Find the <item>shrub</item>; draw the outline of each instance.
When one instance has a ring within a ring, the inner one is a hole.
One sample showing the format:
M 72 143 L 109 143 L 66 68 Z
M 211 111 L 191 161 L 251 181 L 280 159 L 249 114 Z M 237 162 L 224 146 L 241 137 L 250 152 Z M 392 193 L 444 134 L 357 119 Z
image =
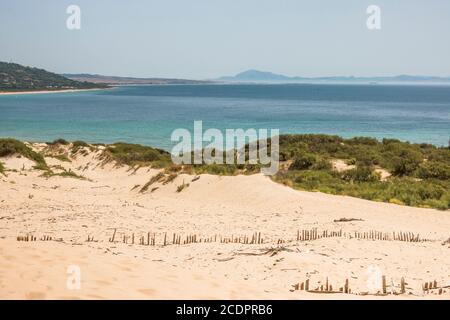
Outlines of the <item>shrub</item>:
M 450 165 L 441 162 L 435 161 L 429 161 L 421 164 L 420 165 L 417 170 L 417 176 L 422 179 L 433 179 L 433 178 L 442 180 L 446 180 L 450 179 Z
M 58 176 L 72 178 L 83 180 L 86 180 L 86 178 L 82 176 L 77 174 L 69 169 L 69 171 L 64 171 L 60 173 L 54 174 L 54 176 Z
M 160 172 L 154 176 L 141 188 L 139 192 L 142 193 L 146 192 L 151 185 L 157 182 L 162 180 L 165 177 L 163 172 Z
M 342 179 L 349 182 L 370 182 L 377 181 L 380 179 L 379 174 L 374 171 L 372 167 L 366 166 L 357 166 L 356 168 L 345 171 L 342 175 Z
M 330 161 L 327 159 L 323 158 L 319 158 L 311 167 L 311 169 L 316 170 L 330 170 L 332 169 L 332 165 Z
M 158 167 L 163 165 L 167 166 L 171 164 L 171 157 L 169 153 L 163 150 L 136 144 L 120 143 L 116 143 L 105 148 L 105 152 L 112 156 L 113 159 L 122 164 L 132 165 L 141 164 L 147 164 L 151 165 L 154 163 L 158 163 Z
M 334 177 L 329 173 L 325 171 L 300 171 L 296 175 L 292 177 L 296 186 L 308 190 L 320 190 L 327 185 L 328 187 L 334 185 L 339 184 L 339 180 Z
M 316 158 L 314 155 L 310 154 L 305 154 L 303 155 L 297 156 L 289 167 L 289 170 L 304 170 L 309 168 L 314 164 L 316 163 Z
M 48 167 L 42 155 L 34 151 L 22 142 L 11 138 L 6 139 L 0 139 L 0 157 L 10 156 L 11 155 L 18 154 L 23 156 L 33 161 L 41 167 Z
M 83 141 L 78 140 L 73 142 L 72 143 L 73 147 L 77 148 L 82 147 L 89 147 L 91 146 L 87 143 Z
M 90 151 L 93 151 L 94 149 L 92 146 L 87 143 L 83 141 L 78 140 L 73 142 L 72 143 L 71 153 L 74 154 L 83 149 L 84 148 L 89 148 Z
M 52 142 L 46 143 L 49 145 L 67 145 L 70 143 L 64 139 L 60 138 L 58 139 L 57 139 Z
M 401 176 L 408 175 L 414 172 L 422 161 L 422 156 L 418 151 L 404 149 L 400 152 L 398 156 L 394 156 L 392 160 L 393 165 L 393 169 L 392 171 L 393 175 Z
M 197 174 L 207 173 L 217 175 L 236 175 L 239 171 L 239 170 L 237 165 L 217 164 L 213 164 L 209 165 L 200 165 L 186 166 L 188 167 L 192 167 L 193 171 Z
M 68 157 L 68 156 L 64 154 L 61 154 L 52 156 L 54 158 L 62 162 L 71 162 L 71 161 Z

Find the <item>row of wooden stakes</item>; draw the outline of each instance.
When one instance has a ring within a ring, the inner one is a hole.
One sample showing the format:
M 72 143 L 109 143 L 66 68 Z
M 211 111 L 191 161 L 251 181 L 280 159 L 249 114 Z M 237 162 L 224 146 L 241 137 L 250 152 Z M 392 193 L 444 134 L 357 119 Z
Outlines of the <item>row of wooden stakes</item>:
M 131 234 L 131 236 L 124 234 L 122 235 L 121 239 L 117 240 L 119 241 L 126 244 L 135 244 L 135 241 L 138 240 L 137 242 L 139 245 L 154 246 L 156 245 L 156 234 L 153 234 L 149 232 L 144 236 L 140 236 L 136 238 L 134 233 Z M 111 238 L 109 238 L 109 242 L 113 242 L 113 243 L 117 241 L 116 237 L 117 231 L 115 228 L 113 234 Z
M 356 232 L 351 233 L 343 232 L 342 229 L 338 231 L 334 231 L 324 230 L 319 232 L 317 228 L 306 230 L 298 230 L 296 240 L 299 241 L 308 241 L 315 240 L 323 238 L 338 237 L 342 237 L 352 239 L 374 240 L 395 241 L 415 242 L 419 242 L 428 241 L 425 239 L 421 239 L 420 234 L 415 234 L 411 232 L 402 232 L 404 231 L 390 233 L 373 230 L 366 232 Z M 277 243 L 284 243 L 283 239 L 279 239 Z
M 447 292 L 446 291 L 445 289 L 449 289 L 450 287 L 450 286 L 438 286 L 438 284 L 436 280 L 433 281 L 422 283 L 422 289 L 424 293 L 428 294 L 434 292 L 436 293 L 436 289 L 439 295 L 440 295 Z
M 379 240 L 414 242 L 429 241 L 431 240 L 421 239 L 419 234 L 414 234 L 410 232 L 395 232 L 389 233 L 372 230 L 368 232 L 358 232 L 348 233 L 341 230 L 335 231 L 326 230 L 320 231 L 316 228 L 306 230 L 298 230 L 296 238 L 287 240 L 285 239 L 279 239 L 275 242 L 280 245 L 287 242 L 298 241 L 311 241 L 324 238 L 339 237 L 350 239 Z M 165 246 L 170 244 L 174 245 L 178 245 L 196 243 L 211 243 L 215 242 L 226 243 L 253 244 L 261 244 L 266 243 L 260 232 L 254 232 L 251 237 L 246 235 L 233 236 L 226 236 L 216 235 L 208 237 L 202 237 L 195 234 L 187 235 L 183 237 L 181 235 L 174 233 L 170 242 L 167 232 L 161 237 L 158 244 Z M 133 232 L 130 236 L 121 232 L 120 237 L 117 233 L 117 228 L 115 228 L 113 233 L 108 242 L 114 243 L 121 242 L 125 244 L 136 244 L 150 246 L 157 246 L 157 234 L 149 232 L 145 235 L 136 236 Z M 18 236 L 16 241 L 37 241 L 37 237 L 28 233 L 26 236 Z M 45 235 L 39 239 L 42 241 L 50 241 L 54 239 L 50 236 Z M 88 235 L 86 242 L 98 242 L 92 235 Z
M 325 284 L 318 285 L 312 289 L 310 286 L 310 280 L 308 279 L 304 282 L 298 283 L 293 286 L 295 290 L 299 290 L 306 291 L 312 293 L 340 293 L 349 294 L 354 293 L 349 285 L 349 280 L 345 279 L 344 285 L 338 288 L 333 286 L 329 281 L 327 276 Z M 386 276 L 382 276 L 382 286 L 381 291 L 377 292 L 377 295 L 388 295 L 386 280 Z M 406 284 L 404 279 L 402 276 L 400 286 L 400 294 L 404 294 L 406 291 Z M 392 289 L 391 287 L 391 294 L 399 294 Z M 367 292 L 363 294 L 368 294 Z
M 160 244 L 164 246 L 172 244 L 172 245 L 176 245 L 196 243 L 214 243 L 212 242 L 229 243 L 254 244 L 260 244 L 265 243 L 260 232 L 255 232 L 251 237 L 247 236 L 237 236 L 223 237 L 220 235 L 215 235 L 207 238 L 201 237 L 195 234 L 187 235 L 183 238 L 180 234 L 173 233 L 172 237 L 170 242 L 169 235 L 165 232 L 160 243 Z M 121 242 L 125 244 L 136 244 L 150 246 L 155 246 L 157 243 L 156 238 L 156 234 L 148 232 L 145 236 L 136 237 L 134 233 L 130 235 L 122 234 L 120 238 L 117 234 L 117 229 L 114 229 L 112 236 L 109 238 L 109 242 L 115 243 L 117 242 Z M 86 242 L 94 242 L 94 237 L 89 235 Z
M 390 292 L 388 293 L 386 281 L 386 277 L 384 274 L 382 277 L 382 294 L 385 295 L 390 294 L 405 294 L 406 292 L 406 283 L 404 277 L 401 278 L 400 287 L 400 292 L 398 293 L 394 290 L 394 286 L 392 284 Z
M 310 287 L 310 281 L 311 280 L 307 279 L 303 282 L 293 285 L 294 289 L 292 290 L 300 290 L 309 292 L 314 293 L 342 293 L 349 294 L 353 292 L 349 286 L 349 281 L 347 278 L 345 281 L 344 286 L 339 287 L 335 287 L 330 283 L 329 282 L 327 277 L 326 280 L 325 284 L 322 284 L 313 288 Z
M 293 291 L 297 290 L 306 291 L 312 293 L 341 293 L 350 294 L 353 292 L 349 286 L 349 281 L 350 280 L 346 279 L 344 285 L 338 288 L 333 286 L 329 281 L 327 276 L 325 284 L 318 285 L 312 288 L 310 284 L 310 279 L 307 279 L 303 282 L 293 285 Z M 381 290 L 374 294 L 377 295 L 387 295 L 391 294 L 395 295 L 404 294 L 406 293 L 406 282 L 404 277 L 401 278 L 400 283 L 400 289 L 398 292 L 395 288 L 393 281 L 389 291 L 386 281 L 386 276 L 383 275 L 381 279 Z M 440 295 L 446 292 L 444 287 L 438 287 L 438 282 L 435 280 L 431 282 L 425 282 L 422 286 L 422 291 L 425 293 L 430 293 L 431 290 L 435 289 L 439 295 Z M 362 292 L 358 294 L 364 295 L 368 295 L 368 292 Z
M 37 238 L 36 236 L 29 234 L 25 235 L 27 236 L 17 236 L 17 241 L 27 241 L 25 242 L 34 241 L 52 241 L 53 239 L 52 237 L 47 235 L 43 235 L 41 238 Z
M 336 231 L 325 230 L 320 231 L 316 228 L 306 230 L 298 230 L 296 238 L 287 240 L 285 239 L 277 239 L 276 244 L 282 244 L 294 241 L 311 241 L 325 238 L 340 237 L 350 239 L 375 240 L 415 242 L 426 241 L 430 240 L 421 239 L 419 234 L 414 234 L 410 232 L 394 232 L 390 233 L 373 230 L 366 232 L 355 232 L 351 233 L 340 230 Z M 178 245 L 196 243 L 211 243 L 215 242 L 224 243 L 255 244 L 263 244 L 265 242 L 260 232 L 255 232 L 251 237 L 244 235 L 224 237 L 220 235 L 216 235 L 208 237 L 202 237 L 195 234 L 187 235 L 183 237 L 179 234 L 173 233 L 172 238 L 170 238 L 166 232 L 162 235 L 158 244 L 163 246 L 170 245 Z M 136 237 L 134 233 L 130 235 L 125 234 L 117 235 L 117 229 L 114 229 L 113 235 L 109 238 L 109 242 L 121 242 L 125 244 L 135 244 L 151 246 L 157 245 L 156 234 L 149 232 L 143 236 Z M 93 237 L 88 236 L 87 242 L 93 242 Z
M 323 230 L 322 232 L 319 232 L 317 228 L 312 228 L 314 229 L 306 230 L 298 230 L 296 240 L 299 241 L 306 241 L 315 240 L 323 238 L 336 237 L 342 237 L 342 230 L 336 231 Z

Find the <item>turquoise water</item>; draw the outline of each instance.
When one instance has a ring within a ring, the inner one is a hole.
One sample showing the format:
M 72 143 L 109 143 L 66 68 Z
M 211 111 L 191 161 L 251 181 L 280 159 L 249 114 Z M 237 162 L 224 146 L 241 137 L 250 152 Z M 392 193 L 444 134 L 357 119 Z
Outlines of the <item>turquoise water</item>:
M 174 144 L 169 140 L 172 130 L 183 127 L 192 130 L 194 120 L 202 120 L 204 128 L 234 129 L 241 128 L 279 128 L 281 133 L 314 133 L 337 134 L 345 137 L 364 136 L 396 138 L 413 142 L 424 142 L 447 146 L 450 136 L 450 86 L 326 85 L 292 84 L 287 85 L 202 85 L 140 86 L 120 87 L 108 90 L 71 93 L 41 94 L 0 96 L 0 137 L 10 137 L 31 141 L 51 141 L 58 138 L 70 140 L 83 140 L 95 143 L 109 143 L 119 141 L 138 143 L 169 149 Z

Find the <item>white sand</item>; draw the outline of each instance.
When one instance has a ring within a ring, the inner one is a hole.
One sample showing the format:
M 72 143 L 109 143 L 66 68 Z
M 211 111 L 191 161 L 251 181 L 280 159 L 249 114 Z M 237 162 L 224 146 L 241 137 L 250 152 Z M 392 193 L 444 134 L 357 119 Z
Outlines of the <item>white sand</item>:
M 59 93 L 68 93 L 75 92 L 90 91 L 94 91 L 110 89 L 111 88 L 95 88 L 93 89 L 72 89 L 52 90 L 46 90 L 28 91 L 24 91 L 10 92 L 12 91 L 4 92 L 0 91 L 0 96 L 3 95 L 19 95 L 38 94 Z
M 281 299 L 357 299 L 375 297 L 352 294 L 323 294 L 292 291 L 294 284 L 310 279 L 310 288 L 320 286 L 328 278 L 334 288 L 342 286 L 347 278 L 353 293 L 376 292 L 367 285 L 371 270 L 378 270 L 387 277 L 388 291 L 392 282 L 398 293 L 401 277 L 406 280 L 406 294 L 385 296 L 379 298 L 450 299 L 450 288 L 444 288 L 441 296 L 436 289 L 426 295 L 422 290 L 422 283 L 436 280 L 439 287 L 450 286 L 450 244 L 441 244 L 450 237 L 450 212 L 401 206 L 346 197 L 297 191 L 275 183 L 262 175 L 228 177 L 202 175 L 199 180 L 192 182 L 193 176 L 182 175 L 167 185 L 156 183 L 144 194 L 139 193 L 140 187 L 159 171 L 144 168 L 134 171 L 127 167 L 116 168 L 110 163 L 101 168 L 97 153 L 90 153 L 69 163 L 46 157 L 50 165 L 60 165 L 90 179 L 86 180 L 59 177 L 43 178 L 27 159 L 13 157 L 0 159 L 8 169 L 16 169 L 0 177 L 0 299 L 106 299 L 121 298 L 144 299 Z M 294 240 L 298 229 L 341 230 L 348 233 L 376 230 L 386 232 L 407 231 L 417 233 L 431 241 L 414 243 L 410 242 L 354 239 L 340 237 L 298 242 Z M 255 232 L 261 232 L 264 244 L 200 243 L 161 246 L 165 232 L 170 243 L 174 232 L 184 237 L 195 233 L 197 237 L 232 236 L 250 236 Z M 70 290 L 67 286 L 67 267 L 78 265 L 81 271 L 81 290 Z M 15 239 L 28 233 L 38 236 L 49 235 L 62 241 L 23 242 Z M 156 233 L 157 246 L 138 245 L 138 238 L 148 232 Z M 123 234 L 131 236 L 133 232 L 136 240 L 134 245 L 121 243 Z M 191 185 L 178 194 L 175 189 L 184 182 Z M 343 217 L 359 219 L 364 221 L 333 222 Z M 116 243 L 111 243 L 112 228 L 117 228 Z M 288 241 L 281 245 L 276 244 L 279 238 Z M 95 242 L 85 242 L 92 235 Z

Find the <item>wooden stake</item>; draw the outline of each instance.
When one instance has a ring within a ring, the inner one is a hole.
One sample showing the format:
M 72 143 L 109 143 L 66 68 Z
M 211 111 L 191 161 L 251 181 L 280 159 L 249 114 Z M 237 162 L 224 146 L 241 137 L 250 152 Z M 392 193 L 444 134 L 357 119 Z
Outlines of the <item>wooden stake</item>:
M 117 229 L 115 227 L 111 240 L 110 238 L 110 242 L 114 242 Z
M 405 285 L 405 281 L 403 277 L 401 279 L 401 294 L 404 294 L 406 291 Z
M 382 277 L 382 292 L 383 294 L 387 294 L 386 285 L 386 277 L 384 274 Z

